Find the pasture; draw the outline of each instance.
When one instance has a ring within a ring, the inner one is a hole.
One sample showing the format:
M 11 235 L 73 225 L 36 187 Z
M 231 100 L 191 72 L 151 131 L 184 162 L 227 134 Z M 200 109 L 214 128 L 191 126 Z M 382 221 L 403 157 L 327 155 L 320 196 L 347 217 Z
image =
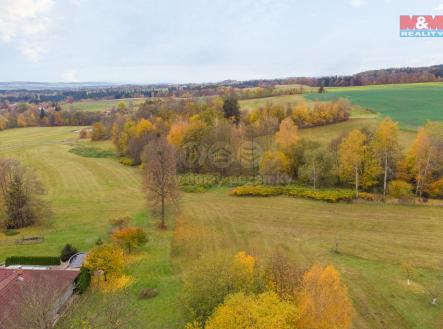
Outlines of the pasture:
M 124 102 L 127 107 L 138 105 L 144 102 L 144 98 L 134 98 L 132 99 L 123 99 L 101 100 L 88 100 L 75 102 L 71 104 L 65 103 L 62 105 L 63 109 L 68 110 L 91 111 L 97 111 L 99 112 L 112 109 L 117 107 L 120 102 Z
M 332 100 L 340 98 L 347 98 L 354 104 L 380 113 L 384 116 L 389 116 L 400 123 L 400 127 L 413 130 L 422 125 L 428 120 L 439 121 L 443 121 L 443 83 L 418 83 L 416 84 L 386 85 L 328 88 L 326 94 L 306 94 L 305 97 L 310 100 Z
M 68 152 L 74 145 L 84 145 L 111 150 L 110 142 L 92 143 L 78 140 L 77 127 L 12 129 L 0 132 L 0 156 L 15 157 L 34 168 L 48 189 L 47 199 L 52 201 L 54 215 L 50 221 L 34 227 L 20 230 L 20 235 L 39 235 L 45 238 L 44 243 L 33 245 L 17 245 L 13 242 L 17 237 L 8 237 L 0 232 L 0 259 L 15 255 L 57 255 L 65 243 L 70 243 L 82 250 L 88 250 L 99 237 L 106 241 L 110 228 L 107 220 L 114 217 L 128 215 L 148 233 L 149 243 L 129 258 L 128 274 L 133 278 L 131 289 L 136 316 L 141 322 L 140 328 L 182 328 L 187 318 L 180 304 L 180 274 L 192 266 L 192 261 L 202 253 L 216 250 L 230 252 L 245 250 L 264 260 L 276 247 L 286 252 L 302 268 L 318 262 L 332 263 L 339 269 L 347 285 L 355 307 L 354 328 L 362 329 L 371 328 L 435 329 L 443 327 L 443 309 L 441 301 L 437 307 L 431 306 L 427 289 L 434 286 L 441 277 L 443 241 L 442 207 L 389 205 L 365 203 L 345 204 L 332 204 L 284 197 L 266 198 L 241 198 L 229 196 L 229 189 L 218 188 L 202 194 L 184 194 L 181 203 L 181 211 L 175 220 L 169 220 L 170 231 L 163 232 L 156 229 L 156 221 L 146 213 L 144 198 L 140 188 L 141 170 L 123 166 L 114 158 L 87 158 Z M 411 286 L 407 286 L 401 268 L 402 261 L 410 261 L 417 267 L 418 273 Z M 143 287 L 157 288 L 160 294 L 152 300 L 138 300 L 136 294 Z M 321 129 L 327 135 L 326 127 L 308 129 L 314 138 Z M 336 238 L 339 242 L 339 254 L 334 252 Z M 337 133 L 343 130 L 334 125 Z

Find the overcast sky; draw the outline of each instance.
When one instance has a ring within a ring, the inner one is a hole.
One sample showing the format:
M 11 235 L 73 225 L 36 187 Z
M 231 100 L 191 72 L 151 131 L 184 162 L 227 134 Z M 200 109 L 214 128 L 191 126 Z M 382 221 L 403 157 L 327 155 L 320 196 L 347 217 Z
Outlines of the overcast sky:
M 190 0 L 0 0 L 0 81 L 21 81 L 76 82 L 97 81 L 151 83 L 156 82 L 193 82 L 297 76 L 314 76 L 334 74 L 348 74 L 370 69 L 405 66 L 424 66 L 443 63 L 443 38 L 399 38 L 399 14 L 443 14 L 443 0 Z

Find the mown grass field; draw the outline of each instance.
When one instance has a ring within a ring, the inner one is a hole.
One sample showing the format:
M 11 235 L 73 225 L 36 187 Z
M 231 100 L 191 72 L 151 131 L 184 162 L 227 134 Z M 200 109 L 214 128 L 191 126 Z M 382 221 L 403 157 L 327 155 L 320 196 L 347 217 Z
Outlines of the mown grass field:
M 22 235 L 42 235 L 45 239 L 45 243 L 33 245 L 17 245 L 13 242 L 17 237 L 7 237 L 0 232 L 0 259 L 13 255 L 57 255 L 65 243 L 71 243 L 82 250 L 88 250 L 99 236 L 106 240 L 109 230 L 108 219 L 127 214 L 148 232 L 149 243 L 130 258 L 127 272 L 133 278 L 131 306 L 137 309 L 136 317 L 143 322 L 136 328 L 182 328 L 187 319 L 180 305 L 180 273 L 187 270 L 201 253 L 217 250 L 227 252 L 245 250 L 263 259 L 276 248 L 284 249 L 302 268 L 317 262 L 334 263 L 340 271 L 347 285 L 355 307 L 354 328 L 438 329 L 443 327 L 443 304 L 433 308 L 425 288 L 437 282 L 443 263 L 443 231 L 442 208 L 372 204 L 331 204 L 283 197 L 269 198 L 238 198 L 229 196 L 227 189 L 220 188 L 203 194 L 184 194 L 176 223 L 169 221 L 170 230 L 164 233 L 156 229 L 156 221 L 147 215 L 140 187 L 140 169 L 122 166 L 115 158 L 85 158 L 69 152 L 70 147 L 78 142 L 74 127 L 12 129 L 0 132 L 0 156 L 19 158 L 35 169 L 48 189 L 48 199 L 52 201 L 54 215 L 50 222 L 20 231 Z M 418 274 L 412 285 L 408 287 L 401 273 L 401 261 L 411 261 L 418 267 Z M 135 294 L 143 287 L 156 287 L 160 294 L 152 300 L 139 301 Z M 340 242 L 340 255 L 333 252 L 336 236 Z M 107 141 L 92 144 L 105 149 L 112 147 Z
M 179 287 L 177 278 L 170 264 L 169 249 L 172 232 L 159 232 L 156 228 L 156 222 L 147 216 L 141 186 L 141 173 L 139 169 L 123 166 L 114 158 L 84 158 L 68 151 L 78 140 L 77 127 L 58 127 L 56 128 L 37 128 L 13 129 L 0 132 L 0 157 L 11 157 L 19 159 L 34 169 L 48 190 L 47 199 L 52 202 L 53 216 L 50 221 L 38 226 L 20 230 L 20 235 L 8 237 L 0 231 L 0 264 L 6 257 L 15 255 L 40 256 L 58 256 L 61 249 L 66 243 L 70 243 L 82 251 L 89 250 L 100 236 L 106 242 L 110 228 L 107 220 L 120 216 L 130 216 L 148 232 L 149 241 L 130 262 L 127 273 L 135 280 L 132 287 L 134 308 L 141 310 L 135 314 L 147 324 L 146 328 L 177 328 L 181 323 L 181 310 L 175 299 Z M 157 287 L 161 293 L 155 300 L 139 302 L 136 295 L 142 287 Z M 16 245 L 15 240 L 21 236 L 41 236 L 45 239 L 44 243 L 29 245 Z M 92 146 L 107 149 L 112 148 L 109 142 L 98 142 Z
M 228 190 L 220 189 L 203 195 L 189 194 L 185 196 L 183 214 L 178 218 L 173 247 L 176 262 L 183 270 L 202 252 L 221 250 L 228 252 L 244 250 L 262 259 L 278 248 L 289 253 L 301 268 L 316 263 L 333 263 L 341 272 L 347 285 L 355 307 L 354 328 L 421 328 L 441 328 L 443 324 L 443 307 L 431 307 L 429 297 L 425 291 L 426 286 L 436 282 L 441 272 L 443 233 L 442 209 L 434 207 L 421 207 L 372 204 L 331 204 L 283 197 L 271 198 L 235 198 L 227 195 Z M 400 264 L 404 261 L 411 261 L 419 267 L 419 274 L 413 284 L 408 287 L 402 274 Z M 336 237 L 340 242 L 340 255 L 334 252 Z
M 144 102 L 144 98 L 136 98 L 132 99 L 126 99 L 104 100 L 94 100 L 80 101 L 72 103 L 73 104 L 66 103 L 62 105 L 63 109 L 68 110 L 68 109 L 86 111 L 103 111 L 108 110 L 113 108 L 117 108 L 117 107 L 120 102 L 124 102 L 128 108 L 131 102 L 134 106 L 140 104 Z
M 428 120 L 443 121 L 443 83 L 423 83 L 419 84 L 385 85 L 339 88 L 327 88 L 327 94 L 306 94 L 305 97 L 310 100 L 330 100 L 340 98 L 348 98 L 352 103 L 371 110 L 376 111 L 384 115 L 389 116 L 400 123 L 403 128 L 414 129 L 424 124 Z

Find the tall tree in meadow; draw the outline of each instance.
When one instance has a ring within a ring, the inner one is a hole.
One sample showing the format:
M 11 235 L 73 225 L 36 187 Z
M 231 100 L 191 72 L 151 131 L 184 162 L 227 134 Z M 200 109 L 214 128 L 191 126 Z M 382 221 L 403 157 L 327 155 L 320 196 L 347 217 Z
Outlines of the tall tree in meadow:
M 233 94 L 229 94 L 224 98 L 223 109 L 224 115 L 227 119 L 231 120 L 235 123 L 238 124 L 240 121 L 240 106 L 239 106 L 237 97 Z
M 383 188 L 383 201 L 386 197 L 388 174 L 393 171 L 392 170 L 395 164 L 398 153 L 400 148 L 398 138 L 398 124 L 388 117 L 385 117 L 383 121 L 379 124 L 375 132 L 374 139 L 373 143 L 375 151 L 378 156 L 380 163 L 384 169 Z
M 341 282 L 339 274 L 332 265 L 325 267 L 318 265 L 314 265 L 309 271 L 304 274 L 298 298 L 298 304 L 300 315 L 299 327 L 302 328 L 328 329 L 332 328 L 345 329 L 350 327 L 353 309 L 351 301 L 347 294 L 347 290 Z
M 31 225 L 50 214 L 50 206 L 40 198 L 45 193 L 45 190 L 42 184 L 34 173 L 30 169 L 23 166 L 18 161 L 9 159 L 0 159 L 0 204 L 6 214 L 6 221 L 3 223 L 6 229 L 15 229 L 25 227 Z
M 340 162 L 341 173 L 344 180 L 353 181 L 355 185 L 356 198 L 359 194 L 360 178 L 364 161 L 366 136 L 358 130 L 352 130 L 347 137 L 342 140 L 339 150 Z
M 167 228 L 165 221 L 166 213 L 166 207 L 167 203 L 171 203 L 175 204 L 177 200 L 179 191 L 176 176 L 176 159 L 174 147 L 169 144 L 165 138 L 158 135 L 154 140 L 149 143 L 145 149 L 145 158 L 146 160 L 144 178 L 144 186 L 146 193 L 148 203 L 154 210 L 159 212 L 161 221 L 160 227 L 163 229 Z

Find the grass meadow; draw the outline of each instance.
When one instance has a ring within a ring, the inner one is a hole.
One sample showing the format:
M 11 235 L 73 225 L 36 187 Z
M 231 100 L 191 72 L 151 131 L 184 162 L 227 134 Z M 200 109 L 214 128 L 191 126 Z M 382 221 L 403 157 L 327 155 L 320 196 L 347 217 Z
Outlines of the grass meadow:
M 443 121 L 443 83 L 418 83 L 416 84 L 386 85 L 328 88 L 326 94 L 306 94 L 306 98 L 310 100 L 330 100 L 340 98 L 347 98 L 354 104 L 380 113 L 390 117 L 399 122 L 402 128 L 411 129 L 415 129 L 419 126 L 423 125 L 427 120 Z
M 144 102 L 144 98 L 134 98 L 132 99 L 124 99 L 102 100 L 92 100 L 78 101 L 71 104 L 67 103 L 62 105 L 63 109 L 67 110 L 72 109 L 70 110 L 89 111 L 95 111 L 99 112 L 111 109 L 116 108 L 120 102 L 124 102 L 128 108 L 131 102 L 134 106 L 140 104 Z
M 0 232 L 0 259 L 15 255 L 57 256 L 64 244 L 70 243 L 82 250 L 88 250 L 99 237 L 106 240 L 110 229 L 108 219 L 128 215 L 149 234 L 149 242 L 129 258 L 127 271 L 133 280 L 130 288 L 133 293 L 132 303 L 137 310 L 136 317 L 141 321 L 140 328 L 182 328 L 187 319 L 180 302 L 180 275 L 192 266 L 192 262 L 202 253 L 216 250 L 230 252 L 245 250 L 263 259 L 277 248 L 285 251 L 301 268 L 316 263 L 333 263 L 340 271 L 348 287 L 355 308 L 354 329 L 375 328 L 434 329 L 443 328 L 443 304 L 433 307 L 426 289 L 435 285 L 441 277 L 443 241 L 442 207 L 389 205 L 364 203 L 334 204 L 285 197 L 265 198 L 240 198 L 229 196 L 229 189 L 219 188 L 200 194 L 183 194 L 180 213 L 169 221 L 169 230 L 165 232 L 156 229 L 156 221 L 147 213 L 141 187 L 141 169 L 122 166 L 115 158 L 87 158 L 69 152 L 70 148 L 79 144 L 107 149 L 112 148 L 109 142 L 92 143 L 78 140 L 77 127 L 11 129 L 0 132 L 0 156 L 19 158 L 26 164 L 34 168 L 48 189 L 47 199 L 52 201 L 53 218 L 38 226 L 20 230 L 20 235 L 39 235 L 45 238 L 44 243 L 32 245 L 15 245 L 14 240 L 19 236 L 9 237 Z M 411 285 L 407 286 L 401 268 L 402 261 L 411 261 L 417 268 L 417 274 Z M 136 293 L 144 287 L 157 288 L 160 295 L 150 300 L 137 300 Z M 309 130 L 314 136 L 334 134 L 343 130 L 336 125 Z M 339 242 L 339 254 L 334 252 L 336 238 Z

